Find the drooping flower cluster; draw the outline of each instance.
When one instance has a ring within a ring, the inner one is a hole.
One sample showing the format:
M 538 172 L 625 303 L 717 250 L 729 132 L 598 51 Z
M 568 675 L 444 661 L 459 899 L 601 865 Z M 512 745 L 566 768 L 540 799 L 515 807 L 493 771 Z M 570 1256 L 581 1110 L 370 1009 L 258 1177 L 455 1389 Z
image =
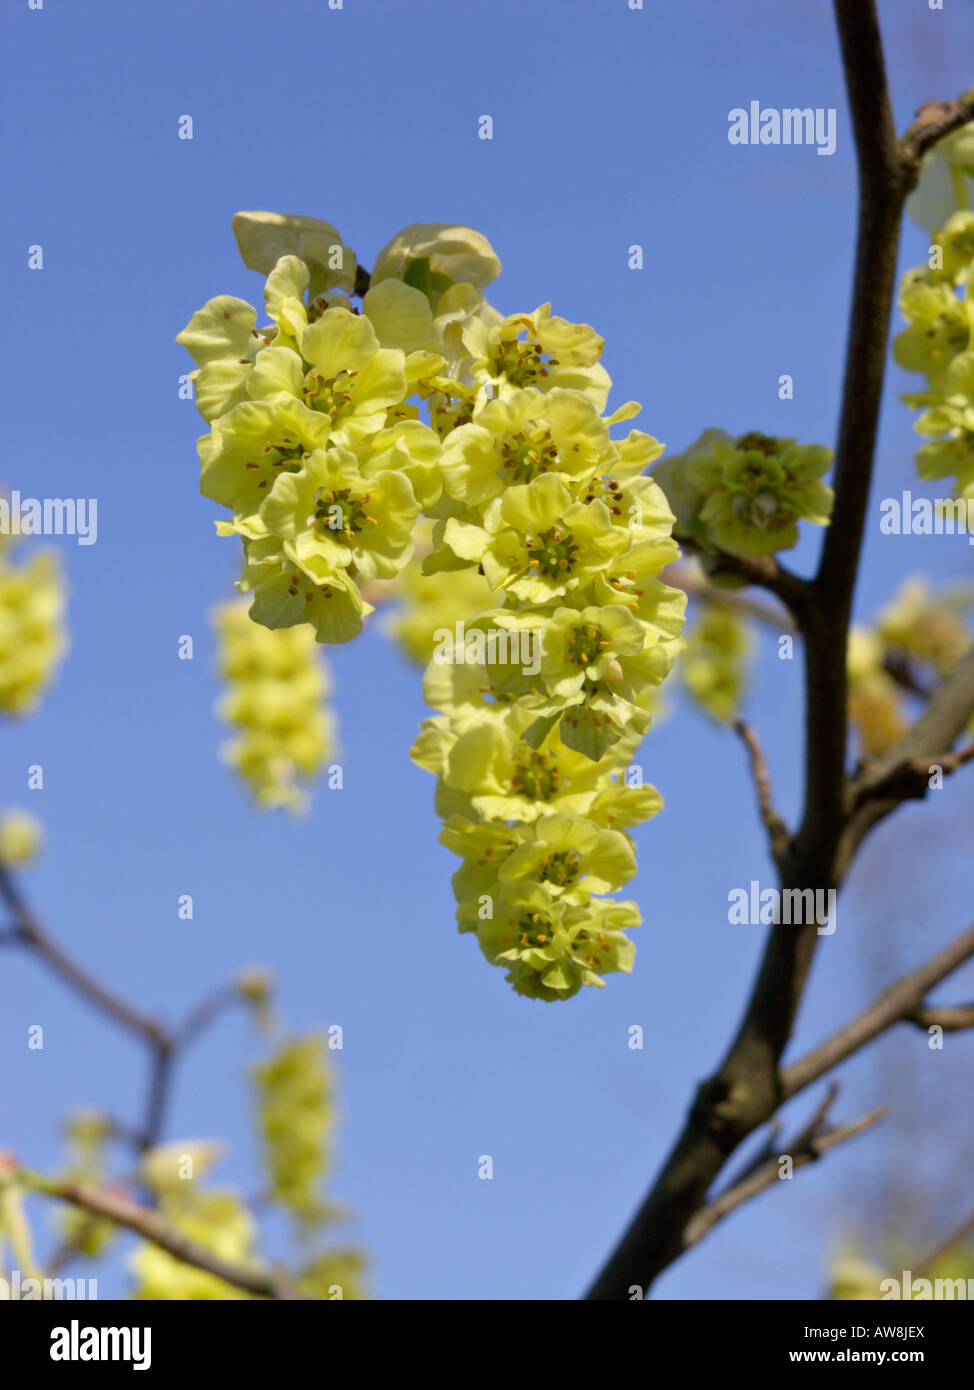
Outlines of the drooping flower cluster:
M 681 455 L 669 456 L 654 467 L 653 476 L 660 483 L 677 516 L 676 536 L 692 542 L 705 553 L 717 549 L 739 556 L 762 556 L 794 547 L 798 540 L 798 524 L 802 519 L 822 526 L 830 521 L 833 491 L 821 481 L 831 464 L 832 453 L 822 445 L 804 445 L 751 431 L 735 439 L 721 430 L 709 429 Z
M 450 664 L 432 661 L 427 670 L 423 688 L 428 703 L 442 712 L 427 721 L 413 749 L 414 760 L 438 776 L 437 807 L 446 823 L 440 840 L 463 861 L 453 878 L 460 931 L 474 932 L 487 960 L 508 970 L 507 978 L 519 993 L 549 1001 L 571 997 L 584 985 L 602 985 L 602 974 L 632 968 L 634 945 L 623 933 L 641 922 L 636 903 L 605 897 L 625 885 L 636 873 L 635 849 L 626 829 L 661 810 L 662 799 L 630 762 L 646 724 L 635 719 L 597 763 L 567 744 L 554 727 L 535 748 L 523 738 L 533 714 L 514 698 L 494 695 L 477 660 Z
M 423 520 L 418 529 L 416 553 L 394 583 L 388 586 L 388 596 L 376 593 L 378 586 L 370 587 L 370 594 L 375 593 L 377 603 L 387 596 L 394 601 L 394 607 L 384 626 L 410 661 L 421 668 L 425 668 L 440 645 L 444 633 L 457 633 L 457 625 L 472 623 L 491 605 L 495 597 L 485 579 L 476 569 L 422 574 L 422 564 L 432 549 L 432 523 Z
M 734 609 L 718 602 L 705 602 L 687 637 L 687 648 L 679 662 L 678 673 L 683 684 L 696 703 L 718 720 L 730 721 L 738 712 L 747 683 L 747 667 L 753 644 L 748 626 Z
M 906 403 L 922 411 L 913 427 L 930 440 L 917 450 L 917 466 L 920 477 L 930 481 L 953 476 L 956 495 L 974 504 L 974 274 L 974 212 L 964 210 L 954 213 L 934 236 L 928 265 L 906 273 L 901 286 L 899 306 L 908 326 L 894 339 L 895 358 L 902 367 L 926 376 L 927 389 L 902 396 Z M 968 508 L 970 523 L 974 523 L 974 505 Z
M 220 716 L 237 731 L 223 755 L 249 786 L 256 803 L 265 808 L 281 806 L 293 811 L 303 810 L 307 800 L 306 788 L 334 753 L 334 720 L 325 703 L 331 685 L 311 631 L 306 625 L 271 631 L 252 622 L 243 603 L 236 601 L 220 606 L 214 616 L 220 648 L 220 672 L 230 688 L 219 704 Z
M 53 675 L 66 646 L 63 624 L 65 589 L 57 555 L 50 551 L 38 551 L 25 564 L 13 565 L 10 553 L 12 544 L 8 537 L 0 537 L 0 713 L 13 716 L 24 714 L 35 708 Z
M 493 833 L 542 845 L 555 833 L 557 868 L 546 868 L 546 854 L 497 891 L 496 929 L 477 928 L 488 957 L 509 964 L 516 989 L 545 998 L 564 998 L 609 969 L 629 968 L 631 948 L 620 929 L 639 920 L 633 905 L 591 899 L 625 883 L 636 867 L 621 828 L 657 811 L 656 791 L 620 781 L 649 722 L 653 694 L 681 649 L 685 596 L 658 577 L 679 552 L 672 536 L 673 515 L 658 483 L 644 473 L 664 447 L 641 430 L 613 438 L 611 427 L 639 413 L 632 401 L 605 417 L 610 380 L 600 360 L 604 342 L 592 328 L 553 316 L 549 305 L 504 318 L 482 295 L 501 266 L 488 243 L 473 229 L 438 225 L 407 227 L 381 252 L 369 280 L 329 223 L 240 213 L 234 226 L 247 264 L 268 272 L 264 298 L 270 324 L 258 329 L 255 309 L 226 295 L 209 302 L 178 337 L 197 361 L 196 400 L 211 429 L 200 443 L 202 492 L 231 511 L 218 530 L 242 538 L 245 562 L 240 588 L 253 594 L 250 618 L 269 628 L 309 624 L 320 642 L 354 638 L 371 606 L 364 592 L 401 576 L 413 553 L 422 515 L 434 524 L 422 570 L 454 616 L 468 602 L 463 632 L 416 626 L 409 636 L 417 655 L 435 639 L 427 685 L 439 714 L 422 733 L 414 756 L 439 775 L 448 837 Z M 470 674 L 484 690 L 470 728 L 465 687 Z M 470 926 L 470 901 L 463 898 L 460 925 Z M 342 290 L 363 294 L 360 313 Z M 535 822 L 567 813 L 541 833 Z
M 253 1075 L 258 1097 L 257 1116 L 270 1178 L 270 1190 L 275 1200 L 292 1212 L 303 1225 L 314 1225 L 333 1211 L 321 1199 L 320 1186 L 331 1162 L 330 1142 L 334 1120 L 332 1108 L 332 1084 L 321 1036 L 310 1035 L 289 1039 L 278 1046 L 266 1062 L 254 1068 Z
M 848 657 L 849 683 L 849 714 L 864 754 L 871 757 L 884 753 L 905 734 L 912 721 L 907 700 L 949 673 L 974 642 L 974 636 L 964 617 L 974 601 L 974 590 L 961 588 L 934 594 L 924 577 L 909 577 L 871 626 L 857 625 L 851 629 Z

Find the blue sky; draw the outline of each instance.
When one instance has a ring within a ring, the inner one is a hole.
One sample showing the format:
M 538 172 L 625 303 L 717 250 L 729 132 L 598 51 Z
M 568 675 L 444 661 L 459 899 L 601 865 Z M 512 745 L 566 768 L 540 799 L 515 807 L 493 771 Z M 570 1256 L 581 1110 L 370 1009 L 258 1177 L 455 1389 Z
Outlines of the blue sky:
M 348 1233 L 371 1252 L 373 1291 L 385 1298 L 573 1298 L 587 1284 L 643 1193 L 697 1084 L 724 1049 L 760 949 L 761 930 L 727 925 L 727 890 L 770 873 L 737 741 L 685 708 L 649 736 L 640 760 L 668 801 L 664 814 L 638 832 L 640 928 L 635 973 L 557 1007 L 518 999 L 453 926 L 450 855 L 437 845 L 432 782 L 405 754 L 424 711 L 418 676 L 373 627 L 331 658 L 344 754 L 344 790 L 321 789 L 306 821 L 255 814 L 220 761 L 209 607 L 230 592 L 237 551 L 213 534 L 214 506 L 197 496 L 196 409 L 176 393 L 188 360 L 172 339 L 196 308 L 217 292 L 259 299 L 261 281 L 239 263 L 229 220 L 242 207 L 304 213 L 330 219 L 365 263 L 405 223 L 458 220 L 484 231 L 505 264 L 491 300 L 508 312 L 541 304 L 600 329 L 617 402 L 640 399 L 643 426 L 679 450 L 710 425 L 833 441 L 853 252 L 854 158 L 829 10 L 810 1 L 627 6 L 626 0 L 498 0 L 487 8 L 444 0 L 349 0 L 336 12 L 319 0 L 98 0 L 97 4 L 10 0 L 3 13 L 5 210 L 0 239 L 10 296 L 2 352 L 8 407 L 3 482 L 27 495 L 98 497 L 98 544 L 60 543 L 71 584 L 71 652 L 39 715 L 5 728 L 0 801 L 28 806 L 45 820 L 49 849 L 28 882 L 39 915 L 91 969 L 150 1009 L 173 1018 L 244 963 L 267 961 L 277 974 L 283 1012 L 296 1027 L 343 1025 L 341 1158 L 333 1189 L 355 1215 Z M 921 1143 L 908 1092 L 934 1104 L 967 1081 L 972 1042 L 960 1036 L 939 1055 L 907 1036 L 843 1068 L 840 1119 L 888 1101 L 888 1124 L 733 1218 L 658 1283 L 660 1298 L 799 1298 L 819 1295 L 830 1240 L 866 1218 L 897 1173 L 921 1193 L 932 1236 L 955 1217 L 955 1178 L 972 1145 L 941 1122 Z M 908 809 L 868 847 L 817 964 L 795 1049 L 838 1024 L 897 970 L 929 953 L 970 920 L 972 791 L 959 777 L 928 806 Z M 143 1053 L 24 956 L 2 955 L 0 1141 L 37 1167 L 58 1159 L 57 1117 L 81 1102 L 136 1117 L 145 1086 Z M 252 1191 L 254 1171 L 243 1068 L 259 1051 L 244 1019 L 223 1020 L 180 1069 L 168 1136 L 227 1136 L 220 1177 Z M 912 484 L 914 444 L 895 369 L 886 396 L 859 611 L 868 617 L 909 571 L 969 575 L 972 554 L 963 541 L 879 536 L 878 499 Z M 881 5 L 897 119 L 968 86 L 974 15 L 901 0 Z M 747 714 L 765 739 L 784 813 L 794 815 L 801 789 L 795 751 L 800 670 L 765 649 Z M 766 106 L 838 107 L 838 150 L 729 146 L 727 112 L 756 98 Z M 907 230 L 903 266 L 921 259 L 926 238 Z M 26 768 L 44 765 L 45 790 L 27 793 Z M 118 1260 L 103 1276 L 103 1295 L 124 1287 Z M 44 1024 L 44 1052 L 26 1050 L 26 1029 Z M 495 1180 L 477 1181 L 477 1158 L 493 1155 Z M 195 637 L 195 660 L 177 660 L 179 635 Z M 795 377 L 794 400 L 777 399 L 779 374 Z M 44 271 L 27 270 L 30 244 L 44 246 Z M 641 1053 L 625 1045 L 630 1024 L 646 1030 Z M 182 893 L 195 897 L 193 922 L 176 917 Z M 643 245 L 645 269 L 627 269 L 631 244 Z M 494 140 L 476 138 L 483 113 L 494 119 Z M 183 114 L 193 116 L 194 140 L 176 139 Z M 809 567 L 817 535 L 793 559 Z M 971 969 L 950 996 L 971 996 Z

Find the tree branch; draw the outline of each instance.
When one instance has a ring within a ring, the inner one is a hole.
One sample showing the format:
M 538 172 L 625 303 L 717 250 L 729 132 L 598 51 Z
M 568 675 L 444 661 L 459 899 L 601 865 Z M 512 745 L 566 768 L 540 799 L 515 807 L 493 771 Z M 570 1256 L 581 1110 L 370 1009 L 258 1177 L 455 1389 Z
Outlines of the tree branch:
M 784 1148 L 781 1154 L 754 1168 L 752 1172 L 728 1188 L 693 1217 L 684 1234 L 684 1250 L 694 1246 L 721 1221 L 739 1207 L 780 1180 L 780 1158 L 786 1156 L 792 1159 L 792 1172 L 818 1160 L 823 1154 L 872 1127 L 885 1113 L 885 1107 L 878 1107 L 850 1123 L 832 1128 L 819 1123 L 811 1133 L 804 1132 Z
M 224 986 L 204 998 L 189 1014 L 181 1027 L 175 1031 L 139 1010 L 96 980 L 64 951 L 41 924 L 24 899 L 6 867 L 0 864 L 0 897 L 11 913 L 14 926 L 0 938 L 0 944 L 19 944 L 29 947 L 67 984 L 102 1013 L 149 1044 L 151 1051 L 151 1070 L 145 1122 L 138 1134 L 138 1146 L 143 1150 L 155 1147 L 162 1134 L 173 1065 L 178 1055 L 231 1003 L 240 998 L 233 986 Z
M 702 572 L 696 572 L 696 566 L 689 566 L 677 562 L 664 573 L 664 581 L 684 590 L 690 598 L 695 598 L 718 607 L 726 608 L 757 620 L 778 634 L 794 635 L 797 631 L 793 615 L 783 608 L 765 604 L 749 595 L 733 590 L 722 589 L 708 583 Z
M 944 1238 L 913 1261 L 912 1270 L 914 1279 L 920 1277 L 958 1244 L 974 1232 L 974 1211 L 965 1218 Z
M 773 556 L 736 556 L 723 551 L 709 552 L 705 553 L 708 574 L 729 575 L 743 580 L 748 584 L 762 588 L 776 595 L 791 613 L 800 628 L 803 624 L 811 599 L 811 589 L 809 583 L 783 565 Z M 683 541 L 684 550 L 704 556 L 690 541 Z
M 213 1275 L 245 1291 L 271 1299 L 293 1299 L 298 1297 L 288 1281 L 279 1276 L 228 1261 L 185 1234 L 154 1211 L 143 1207 L 120 1194 L 101 1190 L 85 1183 L 59 1182 L 29 1171 L 19 1170 L 14 1177 L 23 1187 L 69 1203 L 97 1217 L 105 1218 L 151 1242 L 179 1260 Z
M 736 719 L 732 726 L 742 740 L 748 752 L 751 772 L 757 793 L 760 816 L 767 831 L 772 856 L 776 864 L 780 862 L 790 839 L 788 828 L 774 809 L 770 775 L 763 748 L 754 729 L 742 719 Z
M 128 1030 L 140 1036 L 155 1047 L 168 1038 L 167 1030 L 155 1019 L 141 1012 L 98 982 L 66 954 L 48 934 L 28 907 L 5 867 L 0 864 L 0 897 L 11 912 L 14 922 L 13 936 L 21 944 L 29 946 L 69 985 L 103 1013 Z
M 846 793 L 848 812 L 836 855 L 835 875 L 840 882 L 865 836 L 902 803 L 901 795 L 887 793 L 905 768 L 927 765 L 944 757 L 959 758 L 958 767 L 966 760 L 966 753 L 945 755 L 943 749 L 950 749 L 974 713 L 974 645 L 932 694 L 923 714 L 885 755 L 868 763 L 852 782 Z
M 939 1027 L 945 1032 L 958 1032 L 974 1028 L 974 1004 L 958 1006 L 922 1007 L 906 1016 L 904 1020 L 912 1023 L 926 1032 L 932 1027 Z
M 783 860 L 781 886 L 824 891 L 836 886 L 835 858 L 846 810 L 847 686 L 846 649 L 873 466 L 902 209 L 908 185 L 893 123 L 875 0 L 834 0 L 859 168 L 859 209 L 855 266 L 834 474 L 835 504 L 813 585 L 800 580 L 798 607 L 769 565 L 775 591 L 793 610 L 805 640 L 805 796 L 801 825 Z M 798 927 L 777 925 L 770 930 L 756 980 L 735 1038 L 717 1072 L 700 1086 L 683 1129 L 650 1192 L 587 1296 L 595 1300 L 626 1298 L 632 1285 L 644 1288 L 682 1251 L 683 1234 L 729 1155 L 745 1137 L 774 1114 L 781 1100 L 778 1067 L 792 1030 L 818 938 L 815 922 Z M 750 565 L 729 570 L 768 588 L 767 578 Z
M 974 924 L 939 953 L 910 973 L 902 977 L 881 994 L 867 1009 L 781 1073 L 780 1091 L 782 1101 L 789 1099 L 900 1021 L 918 1022 L 923 1017 L 924 1001 L 928 992 L 974 955 Z
M 932 767 L 938 767 L 944 775 L 949 775 L 974 759 L 974 743 L 960 750 L 909 759 L 888 771 L 880 780 L 867 782 L 858 794 L 857 803 L 862 804 L 871 799 L 902 801 L 910 799 L 922 799 L 927 793 Z
M 945 137 L 974 120 L 974 87 L 952 102 L 930 102 L 921 107 L 914 122 L 908 129 L 900 143 L 902 167 L 910 189 L 915 185 L 923 156 Z

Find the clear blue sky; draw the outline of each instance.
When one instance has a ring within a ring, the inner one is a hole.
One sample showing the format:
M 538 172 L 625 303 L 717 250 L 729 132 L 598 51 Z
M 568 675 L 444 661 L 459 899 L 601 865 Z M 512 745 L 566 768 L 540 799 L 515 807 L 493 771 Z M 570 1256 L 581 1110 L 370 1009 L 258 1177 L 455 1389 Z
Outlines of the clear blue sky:
M 331 219 L 365 264 L 408 221 L 459 220 L 483 230 L 505 264 L 491 297 L 506 312 L 543 303 L 604 333 L 615 401 L 642 400 L 642 425 L 679 450 L 710 425 L 833 441 L 853 249 L 854 160 L 829 7 L 806 0 L 627 5 L 626 0 L 349 1 L 337 12 L 320 0 L 103 0 L 89 5 L 9 0 L 4 9 L 2 259 L 9 288 L 2 367 L 7 399 L 3 481 L 29 495 L 98 497 L 98 544 L 61 544 L 71 583 L 71 653 L 39 717 L 4 728 L 0 802 L 29 805 L 47 824 L 49 852 L 28 883 L 38 911 L 68 947 L 110 983 L 171 1018 L 245 962 L 267 961 L 278 974 L 283 1011 L 296 1026 L 343 1025 L 341 1162 L 333 1188 L 357 1216 L 349 1233 L 371 1251 L 373 1290 L 383 1298 L 572 1298 L 586 1285 L 642 1195 L 696 1085 L 724 1048 L 760 948 L 760 930 L 727 925 L 727 890 L 770 874 L 737 741 L 684 709 L 648 739 L 640 759 L 667 799 L 666 813 L 639 831 L 641 928 L 635 972 L 559 1007 L 518 999 L 452 926 L 451 856 L 437 845 L 431 781 L 405 754 L 423 710 L 418 678 L 375 627 L 332 657 L 345 765 L 344 791 L 321 790 L 307 821 L 254 814 L 219 759 L 209 606 L 230 591 L 237 551 L 212 533 L 216 507 L 197 496 L 196 411 L 176 393 L 188 360 L 173 339 L 195 309 L 217 292 L 258 300 L 261 281 L 239 263 L 229 219 L 241 207 L 305 213 Z M 840 1118 L 888 1100 L 891 1123 L 751 1206 L 659 1281 L 660 1298 L 817 1297 L 831 1237 L 858 1217 L 897 1160 L 923 1185 L 951 1147 L 944 1136 L 893 1155 L 899 1092 L 871 1055 L 845 1068 Z M 798 1047 L 842 1021 L 884 977 L 933 949 L 971 918 L 971 778 L 877 836 L 840 907 L 838 932 L 824 942 L 800 1025 Z M 57 1116 L 81 1102 L 136 1116 L 145 1083 L 142 1051 L 22 956 L 0 958 L 0 1141 L 39 1167 L 57 1158 Z M 169 1137 L 227 1135 L 232 1148 L 218 1175 L 252 1191 L 255 1175 L 242 1068 L 256 1048 L 242 1017 L 222 1021 L 180 1071 Z M 974 17 L 957 3 L 933 13 L 919 0 L 881 4 L 897 117 L 969 86 Z M 886 399 L 859 612 L 868 616 L 911 569 L 961 575 L 974 554 L 962 541 L 880 537 L 878 498 L 911 485 L 913 440 L 894 371 Z M 784 812 L 794 814 L 800 790 L 794 751 L 800 670 L 765 651 L 748 715 L 765 737 Z M 767 106 L 838 107 L 838 151 L 728 145 L 727 112 L 756 98 Z M 932 1055 L 912 1036 L 891 1044 L 886 1056 L 912 1060 L 923 1094 L 969 1085 L 970 1037 Z M 903 265 L 919 261 L 926 239 L 909 230 Z M 27 765 L 45 766 L 44 792 L 26 792 Z M 946 1188 L 934 1188 L 933 1217 L 950 1222 Z M 179 635 L 195 636 L 196 660 L 177 661 Z M 44 245 L 44 271 L 27 270 L 27 246 Z M 477 1157 L 494 1156 L 495 1180 L 477 1181 Z M 795 376 L 795 400 L 777 400 L 781 372 Z M 46 1027 L 43 1053 L 24 1045 L 33 1023 Z M 194 921 L 177 919 L 177 896 L 194 895 Z M 494 141 L 477 140 L 477 118 L 494 116 Z M 639 242 L 646 269 L 627 270 L 627 247 Z M 625 1045 L 631 1023 L 646 1030 L 642 1053 Z M 195 139 L 176 139 L 182 114 L 194 117 Z M 951 997 L 972 995 L 970 970 Z M 123 1287 L 117 1265 L 102 1293 Z

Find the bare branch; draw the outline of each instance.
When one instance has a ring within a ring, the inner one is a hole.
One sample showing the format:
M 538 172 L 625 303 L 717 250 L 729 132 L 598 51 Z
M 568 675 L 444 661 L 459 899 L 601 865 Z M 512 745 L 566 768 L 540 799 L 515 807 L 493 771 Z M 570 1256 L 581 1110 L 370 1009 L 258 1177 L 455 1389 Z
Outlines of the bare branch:
M 32 949 L 68 984 L 102 1012 L 130 1031 L 139 1035 L 155 1047 L 168 1039 L 167 1030 L 155 1019 L 143 1013 L 98 982 L 66 954 L 48 934 L 28 907 L 5 867 L 0 864 L 0 896 L 12 914 L 16 940 Z
M 965 1218 L 944 1238 L 912 1262 L 913 1277 L 918 1278 L 934 1265 L 957 1245 L 974 1232 L 974 1211 Z
M 974 87 L 952 102 L 931 101 L 921 107 L 914 122 L 906 132 L 900 144 L 903 172 L 910 188 L 916 183 L 922 157 L 944 138 L 974 120 Z
M 708 573 L 730 575 L 775 594 L 791 613 L 800 628 L 803 624 L 811 598 L 811 589 L 808 582 L 785 567 L 773 556 L 736 556 L 723 551 L 706 554 Z M 701 553 L 690 542 L 684 541 L 684 548 L 693 553 Z
M 180 1048 L 186 1047 L 193 1041 L 224 1012 L 240 1004 L 241 996 L 239 988 L 233 983 L 218 987 L 194 1006 L 176 1031 L 176 1045 Z
M 665 581 L 685 591 L 688 596 L 753 618 L 777 633 L 794 635 L 797 631 L 793 616 L 785 609 L 763 603 L 749 594 L 734 590 L 722 589 L 708 583 L 703 573 L 692 566 L 676 562 L 664 574 Z
M 928 992 L 974 955 L 974 926 L 971 926 L 940 952 L 915 970 L 896 981 L 864 1011 L 815 1048 L 783 1071 L 781 1075 L 781 1099 L 786 1101 L 900 1021 L 916 1021 Z
M 883 668 L 900 687 L 925 700 L 929 700 L 933 692 L 931 688 L 920 681 L 909 662 L 902 655 L 887 652 L 883 659 Z
M 946 756 L 954 758 L 956 754 L 945 755 L 943 750 L 949 749 L 964 730 L 974 712 L 974 650 L 973 646 L 935 690 L 921 716 L 907 732 L 885 755 L 869 762 L 846 790 L 846 820 L 836 855 L 835 874 L 837 881 L 841 881 L 859 846 L 873 828 L 901 805 L 901 796 L 884 795 L 877 791 L 892 779 L 894 784 L 901 768 L 939 762 Z M 965 751 L 957 767 L 968 759 Z
M 909 186 L 903 154 L 894 129 L 875 0 L 834 0 L 859 170 L 859 205 L 854 276 L 833 482 L 835 493 L 832 523 L 826 529 L 820 561 L 812 584 L 781 572 L 773 559 L 768 565 L 728 564 L 726 572 L 772 589 L 795 613 L 805 647 L 805 789 L 802 821 L 782 860 L 782 888 L 825 890 L 837 887 L 840 840 L 849 810 L 846 770 L 848 727 L 847 642 L 872 477 L 903 204 Z M 794 1025 L 818 939 L 815 924 L 798 927 L 772 926 L 742 1021 L 720 1068 L 699 1087 L 685 1124 L 647 1196 L 587 1296 L 597 1300 L 625 1299 L 633 1284 L 645 1288 L 682 1250 L 684 1233 L 730 1154 L 749 1133 L 773 1116 L 781 1100 L 779 1065 Z M 919 755 L 951 746 L 963 722 L 946 737 L 908 751 Z M 918 1008 L 922 994 L 910 1000 Z
M 699 1211 L 690 1222 L 684 1235 L 684 1250 L 697 1243 L 729 1214 L 780 1180 L 780 1157 L 791 1157 L 793 1171 L 816 1161 L 825 1153 L 870 1128 L 885 1114 L 885 1107 L 878 1107 L 848 1124 L 831 1128 L 822 1128 L 820 1124 L 813 1133 L 804 1133 L 782 1149 L 781 1154 L 771 1158 L 739 1182 L 729 1187 L 717 1198 Z
M 974 743 L 956 751 L 910 758 L 887 770 L 877 779 L 866 779 L 857 794 L 857 806 L 871 799 L 903 801 L 910 799 L 922 799 L 929 789 L 929 782 L 934 767 L 939 768 L 944 775 L 949 775 L 974 759 Z
M 904 1021 L 910 1022 L 926 1032 L 933 1027 L 939 1027 L 945 1032 L 958 1032 L 974 1028 L 974 1003 L 969 1005 L 932 1007 L 924 1006 L 904 1017 Z
M 767 831 L 773 860 L 777 863 L 781 860 L 790 839 L 788 828 L 774 809 L 770 775 L 762 745 L 754 729 L 742 719 L 738 719 L 732 724 L 748 751 L 752 777 L 756 788 L 761 819 Z
M 83 1183 L 54 1181 L 36 1173 L 19 1170 L 14 1179 L 26 1188 L 69 1203 L 97 1217 L 105 1218 L 153 1243 L 182 1262 L 203 1270 L 245 1291 L 271 1299 L 293 1299 L 299 1297 L 287 1279 L 275 1274 L 228 1261 L 185 1234 L 156 1212 L 141 1206 L 125 1196 Z

